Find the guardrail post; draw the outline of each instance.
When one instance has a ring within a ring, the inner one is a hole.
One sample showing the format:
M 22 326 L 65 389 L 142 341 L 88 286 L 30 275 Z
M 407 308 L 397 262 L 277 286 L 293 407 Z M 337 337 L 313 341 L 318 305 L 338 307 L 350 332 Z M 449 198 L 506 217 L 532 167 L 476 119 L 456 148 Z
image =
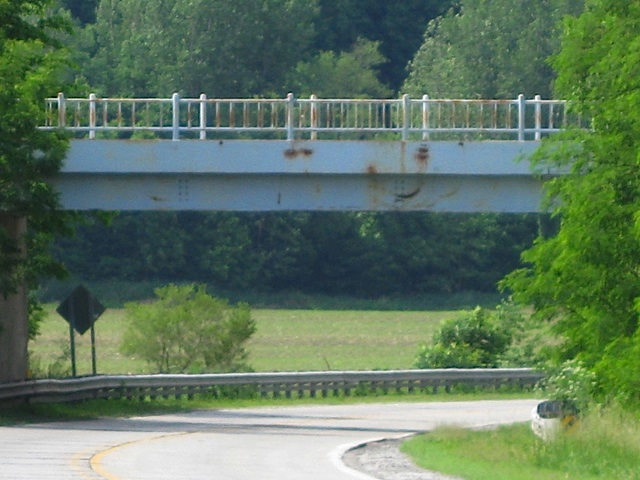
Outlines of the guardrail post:
M 172 141 L 179 141 L 180 120 L 179 109 L 180 97 L 178 93 L 174 93 L 172 96 Z
M 311 131 L 310 140 L 317 140 L 318 117 L 317 104 L 317 95 L 313 94 L 312 93 L 311 98 L 310 118 L 311 126 Z
M 200 140 L 206 140 L 207 111 L 207 96 L 203 92 L 200 96 L 199 114 L 200 116 L 200 132 L 199 136 Z
M 58 103 L 58 127 L 63 129 L 66 125 L 66 106 L 64 94 L 60 92 L 57 97 Z
M 293 93 L 289 93 L 287 96 L 287 110 L 286 114 L 287 116 L 286 124 L 287 136 L 287 140 L 294 140 L 295 136 L 294 113 L 294 108 L 295 98 Z
M 525 141 L 525 111 L 526 103 L 524 95 L 520 94 L 518 97 L 518 141 Z
M 407 94 L 402 95 L 403 113 L 402 138 L 403 142 L 404 141 L 408 140 L 411 117 L 411 97 Z
M 430 122 L 429 113 L 430 115 L 429 106 L 429 96 L 425 94 L 422 98 L 423 101 L 422 110 L 423 123 L 422 127 L 423 131 L 422 138 L 424 141 L 429 140 L 429 126 Z
M 96 96 L 93 92 L 89 96 L 89 139 L 94 140 L 96 137 Z
M 534 97 L 535 101 L 535 129 L 534 140 L 539 141 L 541 137 L 542 121 L 541 98 L 540 94 Z

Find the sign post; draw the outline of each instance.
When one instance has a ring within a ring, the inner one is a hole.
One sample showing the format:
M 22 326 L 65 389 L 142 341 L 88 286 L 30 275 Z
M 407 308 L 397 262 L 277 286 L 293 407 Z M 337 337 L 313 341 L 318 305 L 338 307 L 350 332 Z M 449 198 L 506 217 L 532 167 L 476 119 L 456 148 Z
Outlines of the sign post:
M 95 322 L 106 309 L 84 286 L 80 285 L 74 289 L 72 293 L 60 304 L 56 310 L 69 324 L 70 330 L 70 346 L 72 366 L 72 376 L 77 376 L 74 330 L 82 335 L 90 328 L 91 330 L 92 374 L 97 375 L 96 360 L 95 335 Z

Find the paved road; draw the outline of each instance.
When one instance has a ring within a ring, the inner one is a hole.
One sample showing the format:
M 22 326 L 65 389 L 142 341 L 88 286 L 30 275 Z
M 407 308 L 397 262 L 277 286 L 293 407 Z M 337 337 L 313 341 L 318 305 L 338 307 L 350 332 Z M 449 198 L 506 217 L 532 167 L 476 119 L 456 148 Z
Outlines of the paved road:
M 304 406 L 233 410 L 212 410 L 157 416 L 31 425 L 0 428 L 0 480 L 9 480 L 124 480 L 163 479 L 282 480 L 351 480 L 372 478 L 344 466 L 340 460 L 342 453 L 350 447 L 373 439 L 397 437 L 447 424 L 475 427 L 528 420 L 533 406 L 538 402 L 531 400 L 469 402 L 372 404 L 340 406 Z

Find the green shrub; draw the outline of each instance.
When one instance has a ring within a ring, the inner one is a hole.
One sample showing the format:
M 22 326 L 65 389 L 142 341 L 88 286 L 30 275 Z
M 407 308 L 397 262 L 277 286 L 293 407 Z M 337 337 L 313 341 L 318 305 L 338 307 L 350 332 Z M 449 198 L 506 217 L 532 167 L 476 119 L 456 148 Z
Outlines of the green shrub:
M 170 285 L 154 290 L 158 300 L 148 303 L 128 303 L 125 307 L 126 316 L 130 322 L 123 338 L 122 350 L 125 354 L 138 356 L 154 366 L 158 372 L 167 373 L 199 372 L 206 371 L 226 372 L 248 370 L 244 345 L 255 331 L 255 324 L 247 304 L 239 304 L 233 308 L 227 301 L 207 295 L 204 285 Z
M 431 345 L 422 345 L 415 363 L 416 368 L 461 368 L 484 367 L 498 367 L 500 356 L 504 354 L 511 343 L 513 338 L 513 328 L 498 320 L 498 314 L 482 307 L 477 307 L 466 315 L 450 320 L 445 320 L 434 336 Z

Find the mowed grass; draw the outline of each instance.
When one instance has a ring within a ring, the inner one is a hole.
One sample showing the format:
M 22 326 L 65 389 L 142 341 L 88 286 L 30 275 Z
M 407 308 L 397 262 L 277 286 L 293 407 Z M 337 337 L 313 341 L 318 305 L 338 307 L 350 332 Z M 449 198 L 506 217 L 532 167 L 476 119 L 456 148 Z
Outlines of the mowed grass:
M 255 309 L 251 311 L 257 326 L 257 331 L 247 345 L 249 363 L 255 371 L 289 371 L 403 369 L 411 368 L 420 344 L 428 340 L 442 320 L 460 315 L 461 311 L 388 311 Z M 107 309 L 95 324 L 96 340 L 97 372 L 101 374 L 127 374 L 156 373 L 146 362 L 134 356 L 126 356 L 120 353 L 120 346 L 127 323 L 124 309 Z M 47 316 L 41 327 L 41 333 L 30 345 L 33 372 L 36 376 L 65 375 L 70 372 L 69 341 L 69 328 L 67 322 L 55 312 L 55 305 L 46 305 Z M 77 375 L 91 374 L 91 358 L 90 331 L 82 335 L 75 334 Z

